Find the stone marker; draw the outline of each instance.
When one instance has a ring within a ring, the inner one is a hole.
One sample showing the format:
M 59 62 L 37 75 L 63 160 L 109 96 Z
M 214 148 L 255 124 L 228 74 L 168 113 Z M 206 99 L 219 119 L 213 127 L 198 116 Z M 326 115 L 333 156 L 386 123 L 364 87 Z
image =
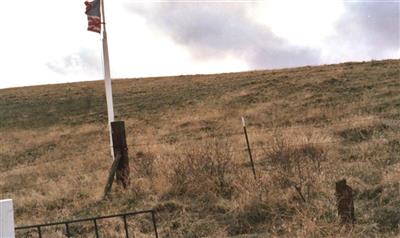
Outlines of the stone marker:
M 11 199 L 6 199 L 8 200 L 0 200 L 0 238 L 15 238 L 14 224 L 13 207 L 13 203 Z

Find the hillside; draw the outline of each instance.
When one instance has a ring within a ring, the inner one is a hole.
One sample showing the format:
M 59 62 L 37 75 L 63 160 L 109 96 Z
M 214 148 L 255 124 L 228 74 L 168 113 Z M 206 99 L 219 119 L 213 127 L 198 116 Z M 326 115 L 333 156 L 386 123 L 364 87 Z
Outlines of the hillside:
M 110 198 L 101 199 L 111 161 L 110 157 L 104 85 L 102 81 L 6 89 L 0 90 L 0 199 L 13 198 L 17 226 L 121 212 L 155 208 L 161 237 L 224 237 L 228 236 L 249 237 L 283 236 L 290 237 L 396 237 L 400 232 L 400 59 L 368 62 L 237 73 L 114 80 L 113 84 L 116 119 L 125 120 L 131 167 L 131 186 L 125 191 L 115 186 Z M 334 190 L 336 181 L 345 178 L 354 191 L 356 223 L 353 229 L 348 230 L 338 225 Z M 241 116 L 245 116 L 256 165 L 257 179 L 255 182 L 249 164 L 245 141 L 242 131 Z M 151 237 L 151 226 L 148 216 L 130 220 L 135 237 Z M 75 226 L 74 231 L 85 237 L 90 237 L 88 228 Z M 292 183 L 301 188 L 305 201 L 301 200 Z M 114 238 L 120 229 L 111 229 L 105 236 Z M 60 237 L 62 229 L 45 231 L 56 232 Z

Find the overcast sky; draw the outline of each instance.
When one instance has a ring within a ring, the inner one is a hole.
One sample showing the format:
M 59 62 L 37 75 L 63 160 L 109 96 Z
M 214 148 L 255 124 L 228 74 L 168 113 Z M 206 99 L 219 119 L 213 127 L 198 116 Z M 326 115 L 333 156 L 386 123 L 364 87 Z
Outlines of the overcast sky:
M 123 78 L 242 71 L 256 69 L 267 69 L 377 59 L 400 58 L 400 1 L 368 1 L 314 0 L 222 1 L 161 1 L 105 0 L 112 78 Z M 18 1 L 0 1 L 0 71 L 1 75 L 0 88 L 41 84 L 94 80 L 102 78 L 101 38 L 99 34 L 86 31 L 87 22 L 83 0 L 18 0 Z

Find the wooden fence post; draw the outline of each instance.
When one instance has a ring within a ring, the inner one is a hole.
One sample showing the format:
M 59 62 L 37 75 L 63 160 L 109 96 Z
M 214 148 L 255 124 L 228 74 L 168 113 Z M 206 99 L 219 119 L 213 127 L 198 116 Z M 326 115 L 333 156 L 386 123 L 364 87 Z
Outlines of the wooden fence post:
M 250 145 L 247 132 L 246 125 L 244 117 L 242 117 L 242 123 L 245 137 L 248 151 L 249 156 L 251 165 L 252 166 L 252 170 L 254 177 L 254 179 L 256 179 L 256 175 L 254 162 L 253 159 Z
M 126 140 L 125 128 L 124 121 L 113 121 L 115 122 L 111 122 L 112 136 L 114 154 L 116 158 L 118 154 L 120 157 L 119 163 L 117 165 L 116 175 L 116 179 L 117 183 L 122 185 L 126 189 L 129 184 L 129 176 L 130 172 L 129 165 L 128 150 Z
M 337 204 L 338 214 L 340 218 L 341 224 L 354 224 L 355 220 L 354 209 L 353 195 L 353 191 L 351 187 L 346 184 L 346 180 L 342 178 L 342 180 L 336 182 L 336 194 Z
M 0 200 L 0 237 L 14 238 L 15 237 L 13 207 L 13 203 L 11 199 L 8 199 L 4 200 Z
M 117 152 L 115 155 L 115 159 L 112 164 L 112 166 L 110 170 L 106 184 L 104 191 L 104 197 L 108 196 L 107 195 L 111 190 L 115 175 L 116 172 L 120 161 L 121 157 L 120 153 L 117 150 Z

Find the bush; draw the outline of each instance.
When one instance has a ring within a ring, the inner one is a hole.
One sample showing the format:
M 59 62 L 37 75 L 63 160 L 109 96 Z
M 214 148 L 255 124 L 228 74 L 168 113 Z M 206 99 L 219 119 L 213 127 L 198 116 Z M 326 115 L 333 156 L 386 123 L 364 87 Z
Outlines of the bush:
M 185 155 L 176 160 L 169 178 L 171 185 L 171 192 L 177 195 L 186 195 L 191 197 L 205 195 L 219 195 L 225 197 L 230 197 L 232 194 L 232 184 L 233 174 L 236 170 L 236 166 L 232 159 L 233 157 L 226 143 L 215 142 L 211 144 L 207 143 L 204 147 L 201 147 L 194 151 L 186 152 Z
M 279 184 L 281 188 L 285 188 L 294 187 L 302 197 L 302 188 L 306 187 L 309 193 L 311 188 L 315 183 L 317 178 L 321 171 L 321 162 L 326 160 L 326 153 L 322 146 L 315 143 L 308 142 L 294 145 L 289 143 L 288 139 L 281 137 L 276 137 L 271 150 L 266 157 L 266 164 L 269 170 L 270 168 L 275 181 Z
M 155 155 L 151 153 L 145 153 L 140 151 L 136 153 L 136 155 L 133 160 L 133 166 L 135 173 L 136 176 L 141 177 L 146 177 L 151 178 L 153 177 L 155 172 L 154 167 L 154 163 L 156 159 Z

